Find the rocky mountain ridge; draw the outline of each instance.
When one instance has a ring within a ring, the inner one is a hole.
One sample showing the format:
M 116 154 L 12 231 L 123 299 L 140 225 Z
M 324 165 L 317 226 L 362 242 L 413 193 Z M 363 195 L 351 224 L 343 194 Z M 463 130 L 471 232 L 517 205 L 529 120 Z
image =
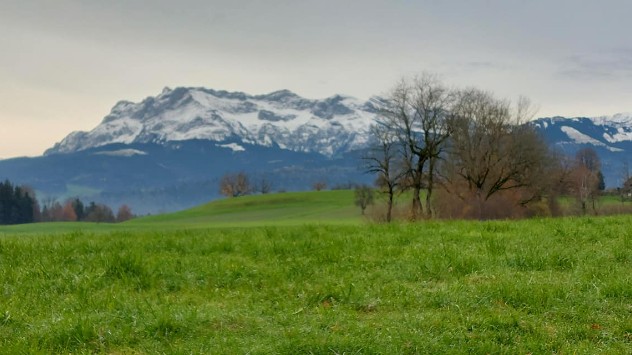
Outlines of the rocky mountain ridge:
M 155 143 L 198 139 L 225 142 L 253 144 L 269 147 L 275 145 L 283 149 L 302 152 L 315 152 L 330 157 L 366 146 L 369 128 L 377 111 L 371 101 L 363 102 L 352 97 L 337 95 L 321 100 L 305 99 L 288 90 L 283 90 L 264 95 L 254 96 L 239 92 L 230 92 L 201 88 L 180 87 L 175 89 L 166 88 L 157 96 L 148 98 L 138 103 L 123 101 L 117 103 L 99 125 L 89 132 L 73 132 L 46 152 L 45 155 L 75 152 L 110 144 Z

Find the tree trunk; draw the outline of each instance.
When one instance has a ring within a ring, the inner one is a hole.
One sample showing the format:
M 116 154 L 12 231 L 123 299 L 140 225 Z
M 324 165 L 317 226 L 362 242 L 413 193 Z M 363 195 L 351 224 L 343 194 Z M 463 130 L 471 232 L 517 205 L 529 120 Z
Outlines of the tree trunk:
M 393 199 L 393 191 L 391 190 L 390 189 L 389 194 L 387 208 L 386 222 L 389 223 L 391 222 L 392 215 Z
M 482 189 L 478 188 L 477 191 L 476 195 L 478 203 L 478 208 L 479 220 L 483 220 L 484 212 L 483 213 L 484 206 L 484 202 Z
M 417 186 L 414 187 L 413 192 L 412 209 L 411 211 L 413 220 L 417 220 L 420 215 L 421 215 L 422 209 L 421 201 L 420 197 L 421 187 L 417 185 Z
M 431 158 L 429 162 L 428 181 L 427 187 L 426 202 L 426 216 L 428 219 L 432 218 L 432 214 L 431 201 L 433 189 L 434 181 L 434 167 L 435 163 L 434 158 Z

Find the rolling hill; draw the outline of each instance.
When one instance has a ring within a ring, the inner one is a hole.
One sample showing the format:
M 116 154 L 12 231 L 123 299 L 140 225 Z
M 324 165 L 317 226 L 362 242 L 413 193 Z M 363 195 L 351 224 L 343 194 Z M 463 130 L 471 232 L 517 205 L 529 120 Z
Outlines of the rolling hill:
M 354 192 L 349 190 L 293 192 L 243 196 L 235 198 L 218 199 L 186 210 L 137 218 L 120 224 L 71 222 L 38 223 L 22 225 L 0 226 L 0 233 L 48 234 L 60 232 L 78 231 L 89 232 L 111 232 L 131 230 L 150 231 L 181 230 L 218 228 L 276 226 L 299 226 L 307 224 L 346 225 L 358 225 L 368 220 L 361 215 L 360 209 L 353 204 Z
M 128 226 L 138 227 L 145 226 L 151 227 L 162 226 L 188 228 L 268 226 L 289 225 L 297 225 L 317 223 L 336 224 L 357 224 L 363 221 L 359 208 L 353 205 L 354 192 L 350 190 L 294 192 L 244 196 L 217 200 L 188 210 L 161 215 L 145 217 L 127 222 Z

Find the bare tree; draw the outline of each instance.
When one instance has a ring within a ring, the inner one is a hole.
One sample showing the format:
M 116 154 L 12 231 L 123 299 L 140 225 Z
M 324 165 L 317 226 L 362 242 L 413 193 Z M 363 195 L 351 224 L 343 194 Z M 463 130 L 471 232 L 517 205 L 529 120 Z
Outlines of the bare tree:
M 576 165 L 574 159 L 560 151 L 551 151 L 550 159 L 551 163 L 551 173 L 550 177 L 551 183 L 551 189 L 556 196 L 572 194 L 573 184 L 573 171 Z
M 50 221 L 62 221 L 64 220 L 63 213 L 63 207 L 59 202 L 55 201 L 49 209 Z
M 131 209 L 128 205 L 124 204 L 119 207 L 116 217 L 116 222 L 123 222 L 131 219 L 135 217 L 134 216 Z
M 632 193 L 632 182 L 630 178 L 629 164 L 627 160 L 623 160 L 620 173 L 621 179 L 621 183 L 619 188 L 617 188 L 620 196 L 621 201 L 622 205 L 626 200 L 630 198 Z
M 62 209 L 62 221 L 72 222 L 77 221 L 77 216 L 73 205 L 71 201 L 69 199 L 64 205 Z
M 496 99 L 489 93 L 476 89 L 469 89 L 461 92 L 459 102 L 450 118 L 451 132 L 449 159 L 445 165 L 446 173 L 453 181 L 458 180 L 465 182 L 469 192 L 473 193 L 478 204 L 479 218 L 483 218 L 483 208 L 486 201 L 497 192 L 514 189 L 520 189 L 525 192 L 518 202 L 523 205 L 541 196 L 542 190 L 538 185 L 543 178 L 548 155 L 548 148 L 531 126 L 523 124 L 533 110 L 526 99 L 519 100 L 517 107 L 513 109 L 508 101 Z
M 574 186 L 574 176 L 575 163 L 574 159 L 560 151 L 552 149 L 549 153 L 547 167 L 543 181 L 545 187 L 548 206 L 551 215 L 556 216 L 561 214 L 561 208 L 559 204 L 559 196 L 572 195 Z
M 366 208 L 374 202 L 373 191 L 369 186 L 365 185 L 361 185 L 356 187 L 354 191 L 355 205 L 361 208 L 362 215 L 364 215 Z
M 586 168 L 590 171 L 595 173 L 601 169 L 601 163 L 599 157 L 594 149 L 590 148 L 591 147 L 587 147 L 581 149 L 577 151 L 576 156 L 575 154 L 577 164 Z
M 51 196 L 47 196 L 42 199 L 42 204 L 41 209 L 42 209 L 40 217 L 40 221 L 46 222 L 50 221 L 54 221 L 53 216 L 53 208 L 55 204 L 56 200 L 56 198 Z
M 251 193 L 251 187 L 249 179 L 245 172 L 240 172 L 236 174 L 225 174 L 220 180 L 220 193 L 225 196 L 230 197 L 236 197 L 246 195 Z
M 86 209 L 86 215 L 85 220 L 89 222 L 98 222 L 96 223 L 102 222 L 111 223 L 115 222 L 115 217 L 112 210 L 109 206 L 100 203 L 98 204 L 94 202 L 90 202 L 90 203 Z
M 272 181 L 265 175 L 260 175 L 255 183 L 254 189 L 258 192 L 262 194 L 267 194 L 271 192 L 273 187 Z
M 402 153 L 408 174 L 408 186 L 413 192 L 411 211 L 413 218 L 419 217 L 424 211 L 420 196 L 423 189 L 427 189 L 425 216 L 431 216 L 432 210 L 430 205 L 434 184 L 436 164 L 441 157 L 447 139 L 450 135 L 449 117 L 456 98 L 454 91 L 449 89 L 440 82 L 437 77 L 429 74 L 424 74 L 411 80 L 401 80 L 391 92 L 381 106 L 379 120 L 395 132 L 403 148 Z
M 401 164 L 396 164 L 400 158 L 398 149 L 399 145 L 395 134 L 387 127 L 378 123 L 372 126 L 370 132 L 374 142 L 373 146 L 363 158 L 365 165 L 365 172 L 377 174 L 376 184 L 387 197 L 387 203 L 386 222 L 391 222 L 395 191 L 399 186 L 406 171 L 401 168 Z
M 596 212 L 596 201 L 600 191 L 600 183 L 603 179 L 603 175 L 600 176 L 601 162 L 596 152 L 591 148 L 588 147 L 578 150 L 575 157 L 576 165 L 574 171 L 574 188 L 575 194 L 583 214 L 587 212 L 588 203 L 590 202 L 593 212 Z
M 326 189 L 327 185 L 326 182 L 320 180 L 315 182 L 314 182 L 312 186 L 313 190 L 318 191 L 320 191 Z
M 632 178 L 628 178 L 623 184 L 620 191 L 621 195 L 622 203 L 632 198 Z

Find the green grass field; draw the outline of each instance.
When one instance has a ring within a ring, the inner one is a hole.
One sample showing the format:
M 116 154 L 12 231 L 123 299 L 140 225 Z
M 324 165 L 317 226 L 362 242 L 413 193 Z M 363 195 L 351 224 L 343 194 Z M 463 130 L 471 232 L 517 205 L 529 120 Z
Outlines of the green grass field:
M 119 354 L 190 353 L 312 354 L 437 353 L 630 353 L 632 339 L 632 216 L 480 222 L 448 221 L 385 225 L 363 223 L 358 209 L 352 206 L 352 192 L 328 192 L 272 195 L 220 201 L 172 215 L 147 217 L 118 225 L 55 224 L 56 231 L 47 232 L 50 224 L 0 228 L 0 348 L 2 353 L 96 353 Z M 330 198 L 331 208 L 314 202 Z

